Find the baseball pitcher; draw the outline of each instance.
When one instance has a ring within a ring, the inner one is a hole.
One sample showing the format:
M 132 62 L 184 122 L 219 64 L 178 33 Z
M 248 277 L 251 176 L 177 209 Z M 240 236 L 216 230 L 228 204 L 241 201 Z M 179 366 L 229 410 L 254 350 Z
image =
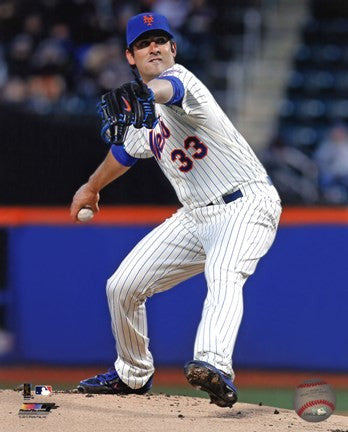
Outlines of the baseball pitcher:
M 175 63 L 177 47 L 165 16 L 150 12 L 134 16 L 128 21 L 126 57 L 136 76 L 133 81 L 107 93 L 102 97 L 99 108 L 102 119 L 102 136 L 110 145 L 110 150 L 103 162 L 74 196 L 71 208 L 71 217 L 77 221 L 79 209 L 89 206 L 94 212 L 98 212 L 99 193 L 105 186 L 125 173 L 138 159 L 154 157 L 175 190 L 183 207 L 151 232 L 130 252 L 107 282 L 107 295 L 117 353 L 114 367 L 107 372 L 81 381 L 78 390 L 87 393 L 103 393 L 144 394 L 151 388 L 154 366 L 149 344 L 145 304 L 147 298 L 156 293 L 162 292 L 199 273 L 204 272 L 208 290 L 195 340 L 193 358 L 183 368 L 189 383 L 209 393 L 212 402 L 221 407 L 231 407 L 237 400 L 237 390 L 233 382 L 232 355 L 243 312 L 243 285 L 254 271 L 260 258 L 267 253 L 275 237 L 281 211 L 280 199 L 264 168 L 248 144 L 235 128 L 202 82 L 182 65 Z

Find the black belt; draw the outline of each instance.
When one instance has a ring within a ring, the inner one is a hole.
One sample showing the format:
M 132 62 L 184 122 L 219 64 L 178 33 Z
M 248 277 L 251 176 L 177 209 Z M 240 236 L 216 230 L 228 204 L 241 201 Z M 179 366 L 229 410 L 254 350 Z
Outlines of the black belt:
M 239 189 L 234 192 L 230 194 L 223 196 L 222 197 L 223 201 L 227 204 L 236 200 L 239 198 L 243 197 L 241 190 L 240 191 Z M 213 205 L 215 204 L 211 202 L 207 206 Z

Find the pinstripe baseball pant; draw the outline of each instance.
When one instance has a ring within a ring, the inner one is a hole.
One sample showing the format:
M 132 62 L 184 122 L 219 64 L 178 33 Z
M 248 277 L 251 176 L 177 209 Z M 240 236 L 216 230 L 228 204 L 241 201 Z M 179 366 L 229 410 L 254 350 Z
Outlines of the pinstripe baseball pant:
M 253 273 L 259 260 L 268 250 L 273 242 L 277 228 L 281 211 L 280 202 L 263 194 L 245 196 L 228 204 L 215 205 L 188 210 L 181 208 L 172 216 L 142 239 L 122 262 L 117 270 L 107 282 L 107 296 L 118 357 L 115 363 L 115 368 L 123 382 L 133 388 L 141 388 L 154 372 L 153 359 L 148 347 L 147 323 L 145 305 L 145 300 L 154 294 L 166 290 L 191 277 L 204 271 L 208 289 L 194 346 L 194 359 L 205 361 L 234 376 L 231 359 L 243 312 L 243 302 L 242 289 L 247 277 Z

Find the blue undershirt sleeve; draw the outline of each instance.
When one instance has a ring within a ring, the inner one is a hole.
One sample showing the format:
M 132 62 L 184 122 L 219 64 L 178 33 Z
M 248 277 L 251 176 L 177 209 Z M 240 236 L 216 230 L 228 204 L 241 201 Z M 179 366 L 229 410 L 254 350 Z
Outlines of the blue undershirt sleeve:
M 164 105 L 174 105 L 181 106 L 181 103 L 185 93 L 184 85 L 180 79 L 174 76 L 165 76 L 163 77 L 159 77 L 156 79 L 161 79 L 170 81 L 172 85 L 173 89 L 173 94 L 172 98 Z
M 112 145 L 111 150 L 112 153 L 116 160 L 121 164 L 128 167 L 132 166 L 136 163 L 138 159 L 131 156 L 126 152 L 123 146 L 117 145 Z

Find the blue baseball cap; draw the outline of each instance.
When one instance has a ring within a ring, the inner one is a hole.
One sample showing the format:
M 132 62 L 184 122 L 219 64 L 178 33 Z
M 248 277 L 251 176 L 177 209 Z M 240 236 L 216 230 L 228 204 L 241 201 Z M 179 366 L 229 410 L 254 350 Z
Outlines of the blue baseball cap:
M 129 19 L 127 26 L 127 43 L 128 47 L 140 36 L 144 33 L 149 31 L 156 30 L 160 30 L 165 32 L 172 38 L 174 37 L 171 31 L 168 21 L 166 17 L 157 13 L 151 12 L 139 14 Z

